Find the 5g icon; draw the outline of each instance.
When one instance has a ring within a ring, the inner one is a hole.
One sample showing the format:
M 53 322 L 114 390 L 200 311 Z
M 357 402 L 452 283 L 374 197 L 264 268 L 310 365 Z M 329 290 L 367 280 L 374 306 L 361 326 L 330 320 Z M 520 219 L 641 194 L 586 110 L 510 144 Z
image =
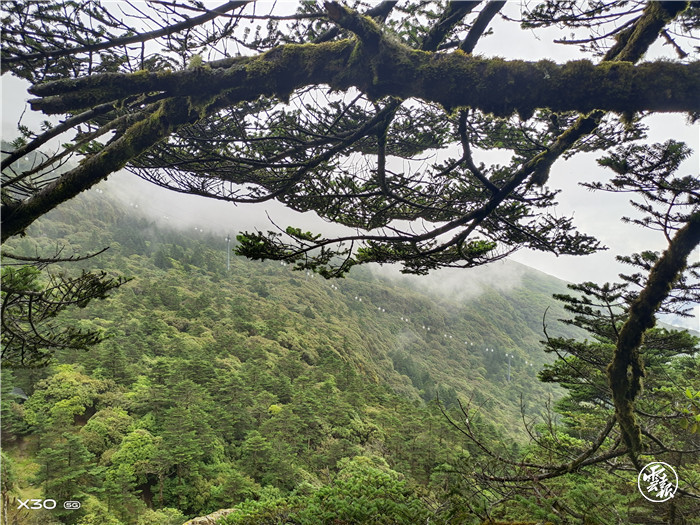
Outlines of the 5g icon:
M 81 505 L 82 504 L 78 501 L 65 501 L 63 505 L 64 509 L 69 510 L 75 510 L 80 509 Z

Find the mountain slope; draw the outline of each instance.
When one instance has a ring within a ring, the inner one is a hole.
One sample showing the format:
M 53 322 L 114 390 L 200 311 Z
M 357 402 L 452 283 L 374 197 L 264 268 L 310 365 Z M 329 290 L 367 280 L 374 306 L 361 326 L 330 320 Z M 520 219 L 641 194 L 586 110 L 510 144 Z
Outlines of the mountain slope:
M 546 358 L 540 349 L 544 312 L 550 334 L 576 335 L 567 327 L 555 321 L 565 313 L 551 295 L 567 291 L 564 282 L 516 263 L 501 264 L 499 268 L 440 273 L 428 279 L 384 278 L 383 272 L 360 268 L 347 278 L 333 282 L 274 263 L 258 263 L 233 257 L 230 272 L 226 271 L 225 241 L 201 233 L 191 234 L 166 228 L 124 206 L 107 195 L 93 193 L 44 219 L 30 236 L 48 247 L 59 239 L 82 252 L 112 246 L 105 256 L 85 263 L 125 273 L 135 279 L 118 294 L 154 294 L 161 299 L 165 319 L 179 311 L 171 306 L 192 300 L 192 290 L 198 290 L 201 301 L 214 304 L 214 309 L 228 307 L 227 301 L 236 302 L 239 314 L 233 324 L 252 335 L 267 336 L 291 348 L 300 331 L 316 341 L 305 350 L 314 359 L 318 348 L 326 345 L 364 371 L 372 380 L 380 380 L 406 396 L 430 399 L 437 384 L 445 384 L 466 396 L 486 379 L 501 382 L 507 380 L 507 354 L 511 354 L 511 386 L 523 391 L 541 388 L 534 375 Z M 275 328 L 258 329 L 255 323 L 270 322 Z M 33 252 L 32 241 L 26 240 L 25 251 Z M 199 313 L 194 306 L 186 314 L 194 317 Z M 202 288 L 211 286 L 216 290 L 207 295 Z M 109 311 L 101 304 L 94 305 L 100 312 Z M 353 354 L 343 350 L 352 342 Z
M 173 230 L 122 205 L 108 192 L 84 195 L 37 222 L 26 237 L 11 241 L 12 251 L 27 254 L 50 253 L 59 242 L 67 255 L 111 248 L 98 258 L 53 268 L 53 272 L 97 268 L 134 277 L 108 299 L 68 313 L 61 322 L 103 330 L 107 340 L 88 352 L 58 351 L 55 364 L 45 369 L 4 371 L 3 387 L 20 386 L 30 397 L 23 406 L 4 399 L 9 417 L 3 419 L 3 437 L 17 445 L 10 450 L 22 471 L 19 494 L 28 494 L 40 486 L 45 497 L 80 498 L 85 504 L 82 514 L 55 511 L 50 517 L 69 524 L 103 515 L 122 523 L 136 523 L 136 516 L 173 510 L 173 520 L 230 506 L 269 489 L 284 490 L 321 486 L 330 472 L 365 468 L 346 461 L 359 455 L 382 459 L 369 470 L 390 468 L 423 490 L 438 491 L 440 466 L 454 462 L 463 454 L 478 454 L 446 421 L 434 401 L 436 397 L 455 411 L 457 398 L 470 403 L 480 430 L 496 439 L 520 440 L 520 406 L 528 413 L 541 412 L 553 391 L 535 378 L 546 357 L 539 349 L 543 313 L 549 306 L 548 325 L 561 313 L 550 293 L 565 291 L 564 284 L 537 271 L 510 264 L 499 274 L 461 272 L 421 281 L 391 277 L 363 268 L 334 283 L 275 262 L 258 263 L 233 257 L 227 270 L 224 240 L 207 234 Z M 26 519 L 48 519 L 37 514 Z M 451 293 L 440 292 L 447 283 Z

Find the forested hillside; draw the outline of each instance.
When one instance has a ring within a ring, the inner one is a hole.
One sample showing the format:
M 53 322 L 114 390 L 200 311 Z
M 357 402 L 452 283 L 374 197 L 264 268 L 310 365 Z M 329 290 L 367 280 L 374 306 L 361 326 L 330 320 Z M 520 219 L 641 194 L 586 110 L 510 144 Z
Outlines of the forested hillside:
M 479 500 L 460 503 L 461 467 L 486 454 L 449 423 L 437 400 L 457 419 L 463 419 L 457 401 L 468 403 L 474 429 L 495 449 L 515 454 L 528 444 L 520 416 L 546 415 L 554 391 L 536 378 L 547 358 L 541 344 L 544 311 L 549 335 L 576 335 L 572 328 L 555 322 L 564 310 L 550 296 L 565 291 L 564 283 L 528 268 L 508 264 L 502 271 L 516 277 L 507 286 L 465 271 L 451 294 L 365 269 L 333 282 L 276 262 L 259 263 L 232 256 L 228 270 L 225 239 L 200 231 L 179 231 L 140 214 L 105 191 L 82 196 L 32 225 L 28 236 L 8 243 L 16 254 L 50 253 L 65 245 L 63 255 L 111 249 L 95 258 L 51 269 L 69 272 L 99 268 L 132 278 L 108 298 L 63 314 L 58 322 L 102 331 L 106 339 L 89 351 L 58 350 L 48 368 L 3 370 L 3 449 L 8 473 L 3 490 L 8 498 L 45 498 L 81 501 L 82 510 L 17 510 L 6 504 L 22 524 L 181 524 L 188 518 L 241 504 L 229 523 L 285 523 L 331 523 L 335 516 L 348 516 L 342 523 L 362 523 L 371 516 L 386 516 L 376 523 L 409 523 L 458 515 L 478 521 Z

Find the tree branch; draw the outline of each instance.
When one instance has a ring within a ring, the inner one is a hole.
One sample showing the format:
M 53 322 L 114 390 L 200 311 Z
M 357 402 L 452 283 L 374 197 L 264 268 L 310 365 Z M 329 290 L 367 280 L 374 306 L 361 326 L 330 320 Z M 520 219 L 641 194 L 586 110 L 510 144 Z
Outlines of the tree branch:
M 215 95 L 225 92 L 230 105 L 274 94 L 285 101 L 293 91 L 307 86 L 326 84 L 341 91 L 354 86 L 375 100 L 385 96 L 412 97 L 441 104 L 446 108 L 471 107 L 500 116 L 507 116 L 517 112 L 526 119 L 538 108 L 547 107 L 554 111 L 576 111 L 586 114 L 595 109 L 624 113 L 643 111 L 678 112 L 700 111 L 697 89 L 700 84 L 700 63 L 682 64 L 663 62 L 646 63 L 635 66 L 627 62 L 604 62 L 597 66 L 587 61 L 576 61 L 559 65 L 547 60 L 537 62 L 511 61 L 468 56 L 460 52 L 446 54 L 418 51 L 388 40 L 371 30 L 375 27 L 368 18 L 354 26 L 372 46 L 371 50 L 351 40 L 314 44 L 281 46 L 257 57 L 241 57 L 228 67 L 213 69 L 202 67 L 175 72 L 141 72 L 130 74 L 111 73 L 34 85 L 29 91 L 43 98 L 29 100 L 33 109 L 52 114 L 81 110 L 141 93 L 163 92 L 169 96 Z
M 641 392 L 644 370 L 639 353 L 639 348 L 642 343 L 644 332 L 655 325 L 655 314 L 662 302 L 669 294 L 673 285 L 687 265 L 687 259 L 690 254 L 700 243 L 700 210 L 692 214 L 686 226 L 677 231 L 669 246 L 653 267 L 645 286 L 631 305 L 627 319 L 620 331 L 613 359 L 607 369 L 609 381 L 612 391 L 617 417 L 623 436 L 631 455 L 636 455 L 641 449 L 641 429 L 634 416 L 634 402 L 637 396 Z
M 206 12 L 199 16 L 152 31 L 143 33 L 138 33 L 132 36 L 112 39 L 103 42 L 81 46 L 60 48 L 29 54 L 3 57 L 3 66 L 24 61 L 46 58 L 56 58 L 73 55 L 78 53 L 93 52 L 115 47 L 144 42 L 157 38 L 169 35 L 192 28 L 212 20 L 226 13 L 246 5 L 251 0 L 242 0 L 229 2 Z M 3 72 L 7 68 L 3 67 Z
M 72 128 L 80 124 L 88 121 L 98 116 L 108 112 L 115 107 L 111 104 L 102 104 L 86 111 L 80 114 L 69 118 L 38 136 L 33 140 L 27 144 L 11 152 L 7 157 L 3 158 L 0 165 L 2 170 L 24 156 L 40 147 L 51 139 Z
M 468 54 L 471 54 L 478 41 L 495 15 L 499 12 L 506 3 L 505 1 L 494 1 L 489 2 L 479 14 L 464 40 L 459 45 L 459 49 Z
M 421 48 L 426 51 L 436 51 L 449 31 L 467 15 L 475 9 L 482 1 L 450 1 L 447 6 L 436 23 L 433 24 L 423 41 Z
M 201 117 L 196 106 L 177 99 L 169 99 L 160 103 L 158 109 L 146 118 L 134 124 L 109 144 L 99 153 L 86 159 L 76 168 L 64 174 L 57 180 L 45 186 L 31 197 L 16 204 L 2 206 L 2 242 L 22 231 L 37 218 L 56 206 L 90 187 L 117 170 L 167 136 L 180 126 L 193 123 Z

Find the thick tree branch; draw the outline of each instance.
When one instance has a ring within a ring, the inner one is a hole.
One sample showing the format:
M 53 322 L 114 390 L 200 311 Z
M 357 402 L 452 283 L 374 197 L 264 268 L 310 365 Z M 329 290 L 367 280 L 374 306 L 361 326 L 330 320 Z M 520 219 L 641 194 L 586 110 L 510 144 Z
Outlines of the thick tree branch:
M 459 49 L 468 54 L 471 54 L 478 41 L 495 15 L 499 12 L 506 3 L 505 1 L 496 1 L 491 1 L 482 9 L 472 27 L 463 41 L 459 44 Z
M 46 98 L 33 101 L 35 107 L 51 113 L 79 110 L 142 93 L 157 93 L 163 97 L 178 97 L 179 102 L 134 125 L 107 146 L 104 151 L 84 161 L 81 166 L 23 202 L 3 207 L 3 239 L 20 232 L 38 216 L 129 162 L 168 135 L 164 130 L 174 130 L 244 101 L 275 95 L 283 99 L 300 87 L 326 84 L 338 90 L 356 86 L 373 97 L 395 94 L 440 102 L 446 107 L 470 106 L 500 114 L 516 111 L 527 117 L 537 106 L 575 108 L 580 103 L 611 109 L 619 107 L 627 112 L 646 105 L 645 98 L 638 89 L 651 91 L 649 98 L 668 108 L 668 100 L 684 99 L 693 108 L 700 103 L 694 95 L 700 69 L 698 65 L 647 64 L 637 67 L 629 63 L 604 63 L 597 67 L 585 61 L 559 65 L 546 61 L 533 63 L 469 57 L 463 53 L 439 54 L 414 50 L 385 38 L 375 22 L 337 4 L 328 3 L 329 15 L 338 24 L 354 31 L 361 38 L 316 44 L 281 46 L 259 56 L 233 58 L 212 68 L 205 66 L 177 72 L 96 75 L 88 78 L 70 79 L 38 85 L 33 88 L 34 93 Z M 446 231 L 474 220 L 473 229 L 516 187 L 532 173 L 532 182 L 541 184 L 555 159 L 582 136 L 594 129 L 603 111 L 597 109 L 561 136 L 547 151 L 525 163 L 487 203 L 461 218 L 447 222 L 439 231 Z M 131 148 L 131 140 L 121 140 L 134 134 L 141 138 L 138 148 Z M 657 67 L 673 76 L 673 82 L 660 80 Z M 176 116 L 179 105 L 191 108 L 187 118 Z M 144 126 L 159 126 L 163 133 L 141 133 Z M 639 20 L 665 18 L 653 9 Z M 107 154 L 120 160 L 110 168 L 103 162 Z M 649 23 L 633 34 L 647 33 L 654 24 Z M 96 170 L 84 168 L 94 163 L 101 167 Z M 653 82 L 663 82 L 663 90 Z M 453 241 L 459 243 L 464 238 L 458 236 Z M 582 88 L 588 82 L 595 85 Z
M 608 376 L 613 395 L 617 418 L 626 444 L 632 455 L 636 455 L 641 449 L 641 430 L 634 416 L 634 401 L 641 390 L 644 371 L 639 352 L 644 332 L 655 325 L 655 314 L 662 302 L 671 291 L 673 285 L 687 265 L 687 259 L 690 254 L 700 243 L 700 211 L 696 211 L 690 218 L 686 226 L 677 231 L 669 246 L 653 267 L 645 286 L 631 305 L 627 320 L 620 331 L 613 359 L 608 368 Z
M 113 109 L 113 104 L 103 104 L 86 111 L 80 114 L 69 118 L 38 136 L 27 144 L 11 152 L 7 157 L 2 159 L 1 166 L 2 170 L 29 153 L 36 150 L 41 146 L 53 138 L 71 129 L 80 124 L 88 121 Z
M 689 2 L 671 1 L 664 2 L 648 2 L 639 21 L 632 26 L 617 35 L 617 43 L 609 49 L 605 56 L 605 60 L 636 61 L 658 37 L 664 27 L 689 6 Z
M 398 2 L 395 0 L 384 0 L 365 12 L 365 16 L 371 17 L 380 22 L 383 22 Z M 320 43 L 329 41 L 338 36 L 339 32 L 338 26 L 334 26 L 314 40 L 313 43 Z
M 447 6 L 439 19 L 430 29 L 423 42 L 421 48 L 426 51 L 436 51 L 449 31 L 467 15 L 481 3 L 480 1 L 451 1 Z
M 77 167 L 46 186 L 29 198 L 16 204 L 2 206 L 2 242 L 21 232 L 38 217 L 100 181 L 126 164 L 183 125 L 193 123 L 200 118 L 200 110 L 189 100 L 169 99 L 160 103 L 159 108 L 147 117 L 133 125 L 103 149 L 100 153 L 86 159 Z
M 339 91 L 355 87 L 375 99 L 387 96 L 420 99 L 441 104 L 446 108 L 470 107 L 505 117 L 515 112 L 527 118 L 538 108 L 546 107 L 554 111 L 577 111 L 585 114 L 595 109 L 625 113 L 641 111 L 674 112 L 699 111 L 700 63 L 682 64 L 663 62 L 646 63 L 636 66 L 628 62 L 604 62 L 597 66 L 587 61 L 575 61 L 559 65 L 547 60 L 537 62 L 509 61 L 469 56 L 461 52 L 445 54 L 413 50 L 371 32 L 371 20 L 363 19 L 364 24 L 354 26 L 370 43 L 362 47 L 351 39 L 320 44 L 288 45 L 276 48 L 260 56 L 241 58 L 227 68 L 212 69 L 203 67 L 176 72 L 121 74 L 116 73 L 56 81 L 34 86 L 29 91 L 43 98 L 30 100 L 32 108 L 50 114 L 81 110 L 141 93 L 162 92 L 170 96 L 200 95 L 204 88 L 209 95 L 225 93 L 231 104 L 273 94 L 285 100 L 294 90 L 309 86 L 326 84 Z

